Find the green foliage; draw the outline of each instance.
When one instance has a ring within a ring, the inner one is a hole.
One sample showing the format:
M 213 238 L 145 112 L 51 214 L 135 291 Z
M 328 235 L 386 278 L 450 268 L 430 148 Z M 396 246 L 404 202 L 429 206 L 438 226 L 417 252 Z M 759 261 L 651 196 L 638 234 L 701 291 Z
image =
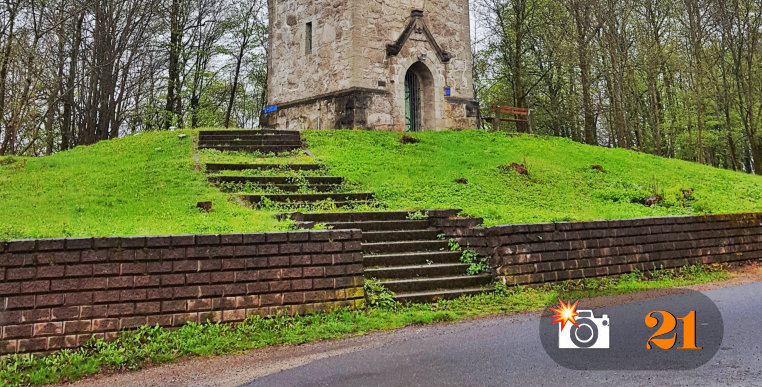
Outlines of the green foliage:
M 343 176 L 366 191 L 371 191 L 392 210 L 407 210 L 413 208 L 463 208 L 464 214 L 485 218 L 485 225 L 629 218 L 641 217 L 762 211 L 762 178 L 688 162 L 663 158 L 621 149 L 610 149 L 583 145 L 567 139 L 509 135 L 479 131 L 445 132 L 425 132 L 415 134 L 422 142 L 412 147 L 399 144 L 399 135 L 394 133 L 340 130 L 336 131 L 306 131 L 305 138 L 312 152 L 325 162 L 332 173 Z M 515 174 L 501 173 L 496 167 L 521 160 L 531 167 L 531 179 Z M 651 195 L 654 187 L 664 194 L 664 202 L 651 207 L 643 206 L 643 199 Z M 681 190 L 693 188 L 692 200 L 683 200 Z M 469 185 L 453 184 L 453 179 L 467 178 Z M 607 173 L 591 170 L 590 165 L 601 165 Z
M 416 211 L 408 214 L 407 219 L 410 220 L 424 220 L 429 218 L 428 214 L 422 211 Z
M 124 235 L 156 235 L 202 233 L 256 232 L 288 229 L 288 223 L 279 223 L 269 211 L 253 211 L 236 203 L 206 181 L 207 176 L 194 170 L 192 138 L 194 131 L 176 132 L 151 132 L 77 148 L 48 157 L 36 158 L 18 158 L 0 167 L 0 220 L 0 239 L 59 237 L 69 236 L 78 237 Z M 201 201 L 213 201 L 215 211 L 210 213 L 198 212 L 195 204 Z M 182 133 L 189 135 L 182 140 L 177 135 Z
M 460 245 L 456 239 L 452 238 L 448 241 L 448 244 L 451 252 L 452 251 L 461 251 L 462 249 Z
M 223 152 L 211 149 L 203 149 L 198 151 L 202 164 L 214 163 L 237 164 L 237 163 L 254 164 L 315 164 L 316 160 L 307 155 L 304 151 L 300 149 L 289 152 L 284 152 L 280 154 L 272 154 L 240 152 Z
M 469 265 L 467 272 L 470 275 L 477 275 L 491 272 L 491 269 L 488 257 L 480 257 L 476 251 L 467 249 L 463 249 L 456 239 L 450 239 L 448 243 L 451 251 L 460 251 L 462 252 L 460 260 L 463 263 Z
M 324 223 L 316 223 L 312 229 L 318 231 L 332 230 L 334 226 L 330 226 Z
M 478 131 L 417 133 L 422 142 L 412 148 L 401 145 L 395 133 L 356 131 L 310 131 L 305 134 L 313 152 L 328 164 L 331 174 L 346 177 L 349 185 L 341 189 L 375 192 L 381 203 L 361 206 L 355 210 L 376 211 L 386 209 L 409 211 L 414 208 L 463 208 L 465 214 L 485 218 L 485 225 L 737 212 L 762 211 L 762 178 L 629 151 L 586 146 L 559 138 L 515 137 Z M 145 133 L 41 158 L 2 158 L 0 169 L 0 218 L 15 220 L 0 224 L 0 239 L 46 237 L 247 232 L 286 230 L 290 224 L 277 222 L 272 215 L 295 208 L 271 203 L 253 210 L 242 207 L 206 181 L 207 176 L 194 170 L 191 138 L 178 139 L 180 132 L 193 136 L 195 131 Z M 263 155 L 232 154 L 202 151 L 202 162 L 313 163 L 317 162 L 301 152 L 268 158 Z M 532 166 L 532 179 L 499 172 L 496 166 L 521 159 Z M 665 201 L 650 208 L 641 204 L 657 185 Z M 328 202 L 300 209 L 304 211 L 337 211 L 336 203 Z M 207 214 L 195 210 L 196 202 L 213 200 L 215 211 Z M 240 171 L 244 175 L 282 175 L 288 171 Z M 453 178 L 468 178 L 469 185 L 452 184 Z M 589 169 L 592 164 L 604 166 L 606 174 Z M 313 174 L 325 176 L 327 169 Z
M 489 273 L 491 270 L 488 257 L 480 257 L 476 251 L 470 250 L 463 250 L 461 258 L 461 262 L 469 265 L 467 271 L 469 275 L 477 275 L 487 273 Z
M 392 309 L 399 308 L 400 304 L 395 298 L 395 294 L 386 288 L 381 281 L 374 279 L 366 279 L 364 283 L 364 290 L 367 303 L 368 306 L 373 308 Z

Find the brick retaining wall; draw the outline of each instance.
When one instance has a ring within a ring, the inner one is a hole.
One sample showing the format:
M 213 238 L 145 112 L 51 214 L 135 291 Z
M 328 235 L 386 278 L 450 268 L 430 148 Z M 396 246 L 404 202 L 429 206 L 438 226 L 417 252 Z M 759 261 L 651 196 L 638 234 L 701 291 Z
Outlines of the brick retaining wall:
M 439 218 L 434 221 L 447 232 L 448 236 L 458 239 L 462 246 L 478 251 L 481 255 L 490 257 L 495 276 L 511 285 L 526 285 L 628 273 L 636 269 L 644 271 L 660 268 L 673 268 L 687 265 L 735 262 L 762 258 L 762 214 L 746 214 L 714 215 L 583 222 L 500 226 L 488 228 L 472 228 L 474 222 L 459 218 Z
M 119 331 L 145 325 L 180 326 L 188 322 L 237 322 L 249 315 L 271 315 L 280 311 L 306 313 L 343 307 L 357 307 L 363 303 L 363 274 L 362 232 L 355 230 L 255 234 L 25 240 L 0 243 L 0 354 L 49 351 L 80 346 L 92 337 L 112 339 Z M 456 217 L 458 211 L 428 211 L 431 223 L 465 247 L 490 257 L 495 277 L 510 284 L 528 285 L 625 273 L 637 269 L 672 268 L 688 264 L 730 262 L 762 258 L 762 214 L 743 214 L 501 226 L 480 229 L 481 219 Z
M 233 322 L 241 321 L 248 315 L 271 315 L 279 311 L 305 313 L 342 307 L 355 307 L 363 302 L 361 231 L 321 231 L 257 234 L 27 240 L 0 243 L 0 354 L 50 351 L 82 345 L 92 337 L 113 338 L 119 331 L 145 325 L 180 326 L 189 321 L 200 322 L 212 321 Z

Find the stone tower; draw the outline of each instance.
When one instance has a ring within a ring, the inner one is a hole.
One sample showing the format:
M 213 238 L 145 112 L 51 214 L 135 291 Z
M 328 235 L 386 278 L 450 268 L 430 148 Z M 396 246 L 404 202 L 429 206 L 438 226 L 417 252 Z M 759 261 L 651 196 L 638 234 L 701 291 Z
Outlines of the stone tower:
M 290 130 L 348 128 L 394 131 L 448 130 L 468 129 L 477 127 L 478 104 L 474 101 L 468 0 L 269 0 L 270 38 L 268 93 L 268 107 L 262 121 L 264 126 Z

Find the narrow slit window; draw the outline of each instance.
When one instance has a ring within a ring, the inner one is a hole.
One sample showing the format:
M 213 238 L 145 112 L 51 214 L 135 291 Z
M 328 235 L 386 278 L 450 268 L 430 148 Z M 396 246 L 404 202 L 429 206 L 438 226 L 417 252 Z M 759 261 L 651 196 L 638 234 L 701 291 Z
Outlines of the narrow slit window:
M 305 50 L 306 54 L 308 54 L 312 53 L 313 49 L 313 26 L 312 22 L 308 22 L 307 24 L 306 22 L 305 35 Z

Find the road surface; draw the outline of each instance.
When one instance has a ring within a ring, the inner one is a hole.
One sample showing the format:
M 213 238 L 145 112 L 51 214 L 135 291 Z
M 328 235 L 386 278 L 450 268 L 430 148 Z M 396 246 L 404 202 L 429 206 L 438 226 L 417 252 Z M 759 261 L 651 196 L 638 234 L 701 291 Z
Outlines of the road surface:
M 762 282 L 705 292 L 718 306 L 724 320 L 725 332 L 723 344 L 718 354 L 706 365 L 691 371 L 571 371 L 556 364 L 544 351 L 539 339 L 537 314 L 474 321 L 426 330 L 420 329 L 416 335 L 400 331 L 401 338 L 391 333 L 386 339 L 386 343 L 317 360 L 258 378 L 247 385 L 252 387 L 261 386 L 462 386 L 470 385 L 487 386 L 578 386 L 603 384 L 621 386 L 682 385 L 762 385 Z
M 717 303 L 724 318 L 725 335 L 721 350 L 709 363 L 694 371 L 678 372 L 619 371 L 599 372 L 570 371 L 557 365 L 543 352 L 538 333 L 539 313 L 527 313 L 510 316 L 482 318 L 458 323 L 413 327 L 338 340 L 321 341 L 297 346 L 270 347 L 239 355 L 211 358 L 193 358 L 177 363 L 131 372 L 97 376 L 73 383 L 76 387 L 118 386 L 122 387 L 185 386 L 201 387 L 234 386 L 363 386 L 468 385 L 574 386 L 612 384 L 617 386 L 686 385 L 727 385 L 762 386 L 762 310 L 762 266 L 749 266 L 735 272 L 736 276 L 731 281 L 692 286 L 691 289 L 702 291 Z M 584 300 L 589 308 L 608 307 L 668 296 L 679 291 L 664 289 Z

